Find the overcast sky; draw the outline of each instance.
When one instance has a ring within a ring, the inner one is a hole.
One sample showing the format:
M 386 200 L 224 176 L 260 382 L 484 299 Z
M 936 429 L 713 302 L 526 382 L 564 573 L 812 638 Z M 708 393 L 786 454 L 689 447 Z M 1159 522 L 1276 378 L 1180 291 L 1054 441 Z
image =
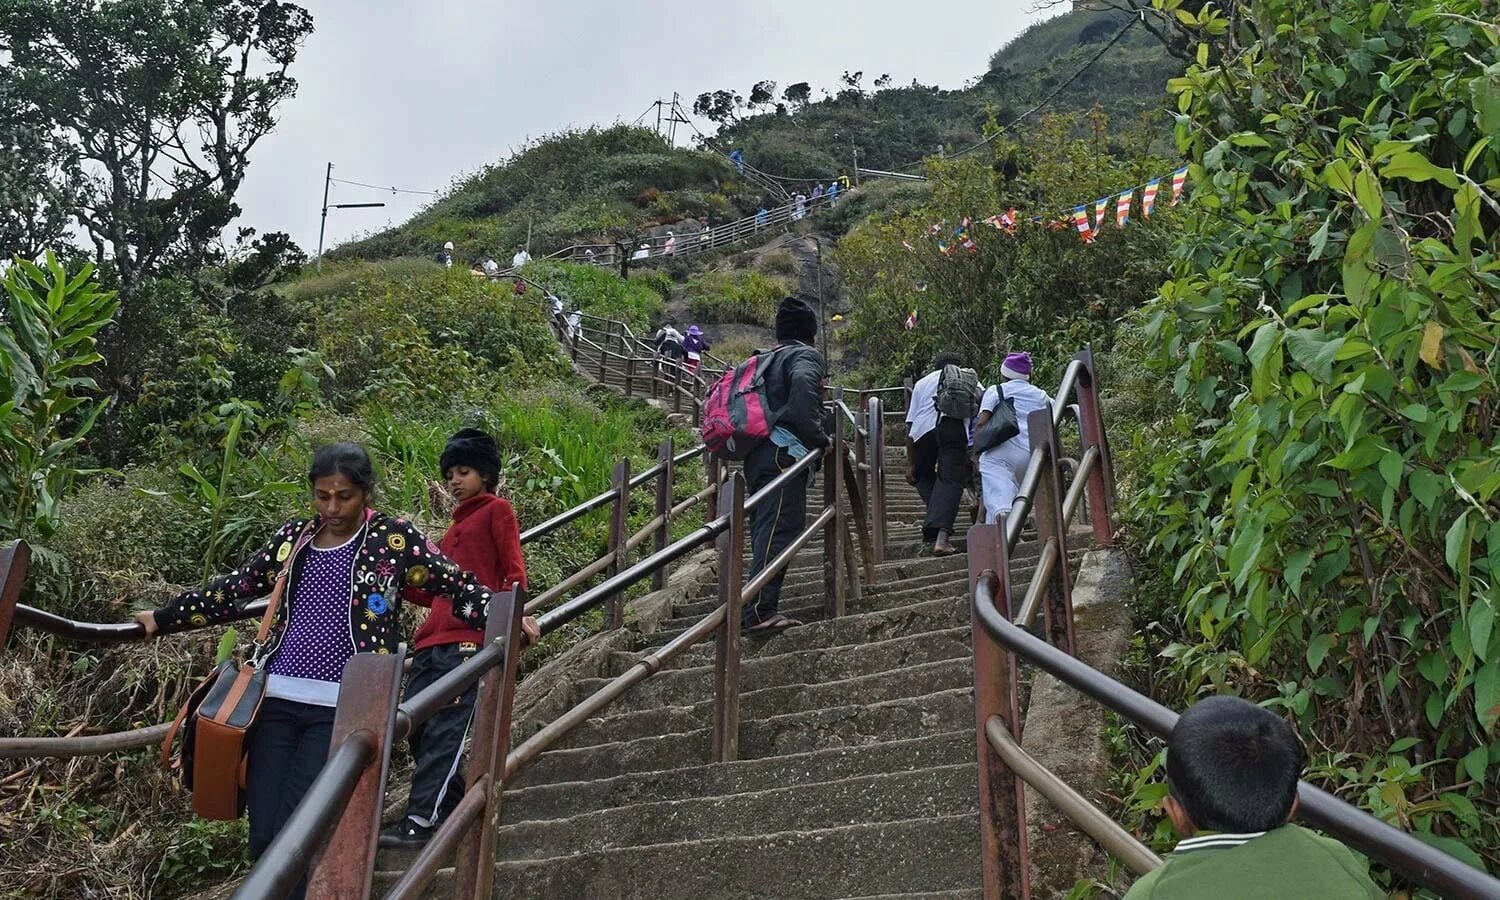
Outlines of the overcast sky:
M 985 71 L 991 53 L 1046 13 L 1034 12 L 1034 0 L 956 0 L 927 4 L 881 0 L 756 0 L 734 3 L 701 0 L 604 2 L 491 0 L 301 0 L 314 15 L 315 29 L 292 68 L 301 90 L 279 110 L 279 126 L 256 147 L 239 199 L 245 213 L 239 223 L 264 231 L 286 231 L 311 255 L 317 246 L 324 166 L 333 161 L 335 177 L 412 189 L 437 190 L 459 175 L 503 159 L 527 140 L 569 127 L 633 121 L 656 100 L 680 91 L 688 108 L 701 91 L 730 87 L 746 95 L 754 82 L 765 78 L 832 89 L 844 70 L 864 70 L 866 84 L 887 71 L 897 84 L 918 80 L 950 89 Z M 430 198 L 335 185 L 329 202 L 386 202 L 386 208 L 330 211 L 326 245 L 405 220 Z

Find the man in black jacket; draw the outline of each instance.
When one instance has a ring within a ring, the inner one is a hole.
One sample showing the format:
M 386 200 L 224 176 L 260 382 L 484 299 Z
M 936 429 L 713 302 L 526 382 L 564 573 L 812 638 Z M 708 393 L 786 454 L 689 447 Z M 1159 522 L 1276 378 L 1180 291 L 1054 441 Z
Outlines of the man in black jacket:
M 789 296 L 780 304 L 775 321 L 776 349 L 772 352 L 766 370 L 767 399 L 776 417 L 770 439 L 753 449 L 743 464 L 749 493 L 755 494 L 805 455 L 822 451 L 830 442 L 823 426 L 822 389 L 827 374 L 825 357 L 814 346 L 819 321 L 809 304 Z M 805 470 L 755 508 L 751 514 L 752 564 L 746 576 L 751 580 L 785 549 L 805 527 L 808 476 Z M 742 624 L 747 634 L 775 633 L 801 623 L 777 612 L 783 575 L 777 575 L 742 610 Z

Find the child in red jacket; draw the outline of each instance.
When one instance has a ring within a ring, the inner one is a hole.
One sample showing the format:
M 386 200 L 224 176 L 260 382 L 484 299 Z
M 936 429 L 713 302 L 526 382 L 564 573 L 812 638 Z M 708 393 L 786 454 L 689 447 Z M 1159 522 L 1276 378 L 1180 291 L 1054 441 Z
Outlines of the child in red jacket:
M 510 503 L 495 494 L 501 461 L 495 439 L 479 429 L 464 428 L 448 440 L 440 459 L 441 473 L 458 504 L 453 513 L 453 521 L 439 545 L 448 558 L 492 590 L 508 590 L 512 584 L 527 586 L 517 519 Z M 473 716 L 477 687 L 471 687 L 461 698 L 438 712 L 409 736 L 415 767 L 405 818 L 381 832 L 381 847 L 422 847 L 442 820 L 454 809 L 466 790 L 460 767 L 464 745 Z M 412 587 L 407 592 L 407 598 L 431 609 L 413 638 L 414 654 L 406 695 L 413 696 L 473 656 L 483 641 L 483 633 L 455 616 L 449 600 Z M 523 625 L 529 637 L 535 638 L 535 621 L 528 618 Z

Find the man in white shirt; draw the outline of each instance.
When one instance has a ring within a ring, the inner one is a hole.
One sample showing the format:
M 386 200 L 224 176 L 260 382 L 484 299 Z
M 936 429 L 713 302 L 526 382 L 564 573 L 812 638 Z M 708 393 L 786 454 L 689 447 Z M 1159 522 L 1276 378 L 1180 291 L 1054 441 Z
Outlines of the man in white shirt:
M 927 508 L 923 529 L 924 541 L 933 541 L 932 553 L 936 556 L 950 555 L 957 551 L 951 542 L 958 510 L 968 478 L 969 420 L 941 414 L 936 405 L 944 368 L 949 365 L 959 366 L 962 362 L 956 354 L 946 352 L 937 354 L 933 362 L 933 370 L 915 383 L 906 417 L 907 427 L 906 449 L 908 463 L 905 477 L 908 483 L 916 486 Z
M 519 269 L 531 260 L 531 256 L 524 247 L 520 247 L 513 256 L 511 265 L 513 269 Z
M 492 277 L 498 274 L 499 270 L 498 263 L 491 257 L 487 256 L 483 261 L 482 268 L 485 275 Z

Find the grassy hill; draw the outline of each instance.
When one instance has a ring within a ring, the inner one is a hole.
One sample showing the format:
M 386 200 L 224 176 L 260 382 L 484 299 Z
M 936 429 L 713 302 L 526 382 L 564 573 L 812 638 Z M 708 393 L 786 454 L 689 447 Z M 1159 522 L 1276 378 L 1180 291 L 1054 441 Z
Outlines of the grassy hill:
M 1034 25 L 995 53 L 988 70 L 963 89 L 947 90 L 916 84 L 870 91 L 849 87 L 816 102 L 742 117 L 724 124 L 709 150 L 674 149 L 652 131 L 623 125 L 563 133 L 543 140 L 457 184 L 433 204 L 402 225 L 340 247 L 330 254 L 333 258 L 374 258 L 433 254 L 447 239 L 456 242 L 460 262 L 469 263 L 490 254 L 505 260 L 531 231 L 533 250 L 550 251 L 575 241 L 630 235 L 647 227 L 708 215 L 718 222 L 754 211 L 763 191 L 739 178 L 721 152 L 738 146 L 756 168 L 780 176 L 823 179 L 851 168 L 856 151 L 861 165 L 879 169 L 902 168 L 943 147 L 951 152 L 978 141 L 988 120 L 1007 123 L 1043 99 L 1087 63 L 1130 19 L 1120 12 L 1079 10 Z M 1163 105 L 1165 82 L 1182 68 L 1151 35 L 1137 26 L 1046 106 L 1048 111 L 1085 110 L 1097 105 L 1120 127 Z

